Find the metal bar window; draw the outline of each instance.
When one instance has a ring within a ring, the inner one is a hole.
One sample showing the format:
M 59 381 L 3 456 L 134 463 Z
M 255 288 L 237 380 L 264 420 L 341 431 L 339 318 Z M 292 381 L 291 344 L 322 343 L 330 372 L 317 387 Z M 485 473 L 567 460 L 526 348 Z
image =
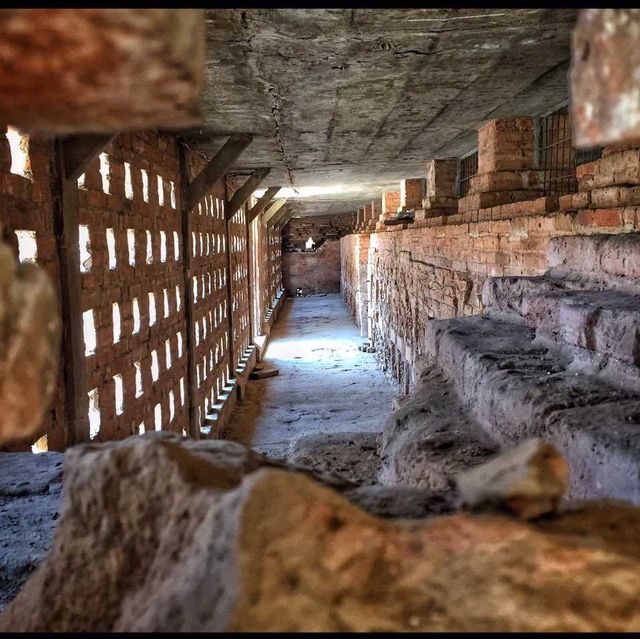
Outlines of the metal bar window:
M 577 192 L 576 166 L 592 161 L 601 157 L 602 147 L 577 151 L 572 144 L 572 131 L 568 106 L 564 106 L 541 118 L 539 129 L 539 165 L 544 175 L 544 194 L 548 196 L 559 196 Z
M 459 197 L 464 197 L 468 194 L 470 183 L 470 178 L 477 174 L 478 166 L 478 153 L 476 150 L 474 153 L 460 160 L 459 181 Z

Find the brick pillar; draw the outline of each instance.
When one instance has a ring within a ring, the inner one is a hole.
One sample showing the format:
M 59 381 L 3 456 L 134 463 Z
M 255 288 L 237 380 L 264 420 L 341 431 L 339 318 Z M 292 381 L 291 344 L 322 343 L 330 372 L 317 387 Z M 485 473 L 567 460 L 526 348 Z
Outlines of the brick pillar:
M 365 229 L 368 222 L 368 209 L 366 205 L 365 204 L 362 208 L 362 215 L 361 230 Z
M 423 215 L 426 218 L 456 213 L 458 208 L 458 200 L 456 193 L 458 162 L 457 158 L 446 158 L 426 161 L 425 196 L 422 201 Z
M 380 222 L 393 216 L 397 213 L 400 202 L 400 191 L 384 191 L 382 197 L 382 202 L 381 213 L 379 218 Z
M 459 212 L 465 212 L 477 209 L 487 208 L 520 201 L 537 199 L 543 195 L 541 174 L 534 169 L 536 165 L 533 121 L 531 117 L 519 117 L 510 119 L 498 119 L 489 121 L 478 130 L 478 173 L 471 179 L 469 192 L 466 197 L 459 200 Z
M 400 207 L 404 210 L 408 210 L 421 208 L 422 204 L 422 200 L 424 193 L 424 179 L 420 178 L 414 178 L 410 179 L 405 179 L 400 182 Z
M 381 204 L 380 200 L 373 200 L 371 204 L 370 223 L 374 225 L 378 221 L 381 210 Z

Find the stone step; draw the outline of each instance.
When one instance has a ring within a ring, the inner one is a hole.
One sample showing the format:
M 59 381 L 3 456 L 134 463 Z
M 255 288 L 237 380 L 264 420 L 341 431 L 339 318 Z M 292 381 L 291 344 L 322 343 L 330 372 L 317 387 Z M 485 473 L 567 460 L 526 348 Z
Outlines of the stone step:
M 414 393 L 405 399 L 389 417 L 384 427 L 379 446 L 381 461 L 379 480 L 383 485 L 415 487 L 438 492 L 453 491 L 455 476 L 464 470 L 483 462 L 499 450 L 499 446 L 483 429 L 460 402 L 451 383 L 432 362 L 423 362 Z
M 559 353 L 535 341 L 535 330 L 523 324 L 485 316 L 475 316 L 448 320 L 434 320 L 427 324 L 427 352 L 452 382 L 461 404 L 500 445 L 510 447 L 532 437 L 542 437 L 557 446 L 567 457 L 572 471 L 569 498 L 589 498 L 612 497 L 640 504 L 640 394 L 620 389 L 593 375 L 577 375 L 568 369 L 570 362 Z
M 591 290 L 583 288 L 590 283 L 584 280 L 562 280 L 548 276 L 544 277 L 525 277 L 495 278 L 486 282 L 483 292 L 483 301 L 490 315 L 506 317 L 516 321 L 523 319 L 529 327 L 537 327 L 537 334 L 565 344 L 619 360 L 622 364 L 635 367 L 640 366 L 640 295 L 616 290 Z

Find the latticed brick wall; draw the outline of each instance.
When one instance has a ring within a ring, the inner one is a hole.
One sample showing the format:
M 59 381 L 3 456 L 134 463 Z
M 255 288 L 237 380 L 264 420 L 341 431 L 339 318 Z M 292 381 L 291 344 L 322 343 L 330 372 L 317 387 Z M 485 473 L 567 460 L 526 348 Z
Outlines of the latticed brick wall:
M 194 393 L 195 417 L 197 424 L 202 424 L 211 407 L 218 403 L 230 378 L 229 369 L 230 365 L 229 308 L 227 293 L 228 277 L 227 240 L 225 230 L 225 190 L 222 181 L 203 197 L 190 213 L 192 237 L 191 269 L 192 275 L 191 285 L 194 299 L 192 325 L 194 357 Z M 190 161 L 192 178 L 200 172 L 206 163 L 200 156 L 191 156 Z
M 243 206 L 229 221 L 229 227 L 231 278 L 231 290 L 233 325 L 233 348 L 234 368 L 238 368 L 240 361 L 248 350 L 250 342 L 250 308 L 249 297 L 247 235 L 246 214 Z
M 239 364 L 251 347 L 249 260 L 245 206 L 226 224 L 224 219 L 227 194 L 222 180 L 188 212 L 188 228 L 181 207 L 180 151 L 175 135 L 147 132 L 118 135 L 88 167 L 77 183 L 81 290 L 79 306 L 83 321 L 85 384 L 89 402 L 87 439 L 108 440 L 152 430 L 169 430 L 193 434 L 226 398 Z M 36 261 L 45 268 L 60 291 L 62 261 L 54 226 L 61 204 L 56 180 L 54 144 L 21 137 L 16 131 L 9 147 L 9 138 L 0 135 L 0 215 L 5 241 L 11 242 L 21 260 Z M 280 238 L 259 219 L 256 247 L 260 277 L 260 315 L 264 318 L 281 287 Z M 49 450 L 60 450 L 74 441 L 65 409 L 64 375 L 60 374 L 58 391 L 42 429 Z M 184 151 L 190 180 L 202 169 L 206 161 L 201 157 Z M 30 441 L 14 448 L 28 448 Z
M 82 310 L 84 319 L 91 429 L 99 440 L 120 438 L 148 430 L 181 430 L 186 427 L 185 390 L 186 377 L 184 291 L 182 260 L 184 247 L 181 235 L 181 217 L 175 193 L 179 177 L 176 141 L 168 136 L 137 134 L 119 136 L 87 170 L 79 188 L 79 220 L 86 243 L 81 253 L 82 289 Z

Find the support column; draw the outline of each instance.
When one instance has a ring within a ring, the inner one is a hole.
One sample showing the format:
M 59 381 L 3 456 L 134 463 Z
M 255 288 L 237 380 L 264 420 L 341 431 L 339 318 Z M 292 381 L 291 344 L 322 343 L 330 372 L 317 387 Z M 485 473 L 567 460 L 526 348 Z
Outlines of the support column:
M 114 136 L 86 135 L 57 139 L 54 146 L 56 179 L 52 183 L 54 210 L 54 229 L 60 265 L 61 293 L 61 309 L 63 333 L 62 346 L 63 371 L 65 383 L 65 405 L 70 443 L 76 444 L 89 441 L 88 396 L 81 296 L 81 281 L 79 243 L 78 193 L 77 179 L 112 140 Z
M 471 180 L 468 195 L 458 201 L 458 210 L 460 213 L 527 200 L 532 200 L 543 196 L 543 183 L 541 174 L 536 169 L 535 146 L 533 121 L 530 116 L 508 119 L 497 119 L 489 121 L 478 130 L 478 172 Z
M 178 144 L 179 156 L 180 179 L 181 183 L 179 204 L 181 212 L 182 224 L 183 252 L 183 280 L 186 329 L 185 349 L 187 357 L 187 368 L 186 381 L 187 391 L 186 395 L 188 420 L 187 432 L 192 438 L 200 438 L 200 426 L 197 422 L 196 397 L 195 345 L 194 330 L 194 304 L 192 278 L 191 263 L 193 251 L 191 225 L 191 214 L 190 201 L 188 197 L 190 177 L 186 147 L 182 144 Z
M 382 195 L 382 206 L 378 224 L 376 225 L 376 229 L 381 229 L 385 228 L 384 223 L 385 220 L 394 216 L 398 210 L 400 202 L 400 191 L 385 191 Z
M 420 221 L 430 218 L 458 213 L 458 199 L 456 194 L 457 184 L 458 158 L 447 158 L 445 159 L 429 160 L 426 164 L 425 195 L 422 201 L 422 211 L 417 212 L 415 220 Z

